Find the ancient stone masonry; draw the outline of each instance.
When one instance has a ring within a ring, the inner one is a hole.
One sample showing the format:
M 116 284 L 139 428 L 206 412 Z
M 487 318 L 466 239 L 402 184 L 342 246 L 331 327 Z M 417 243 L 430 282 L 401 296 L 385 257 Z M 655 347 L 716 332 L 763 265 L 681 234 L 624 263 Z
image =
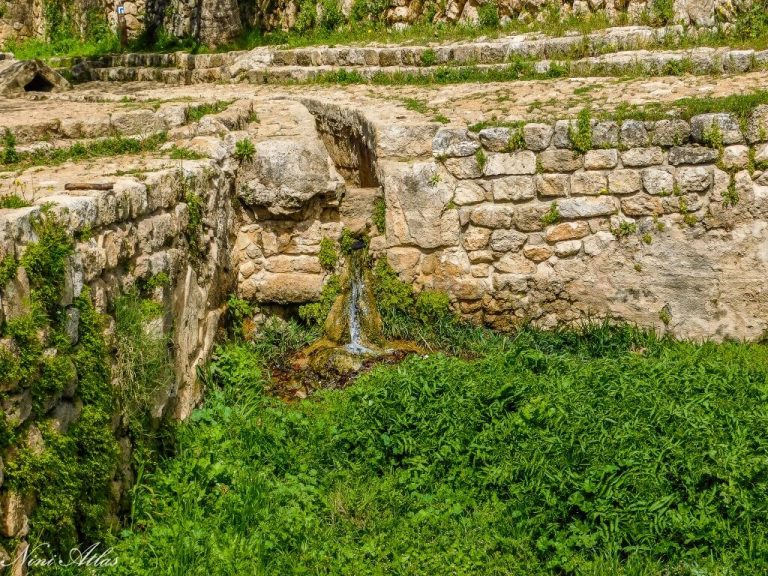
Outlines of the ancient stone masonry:
M 88 119 L 20 120 L 13 126 L 21 152 L 50 150 L 66 141 L 117 134 L 144 137 L 166 131 L 170 142 L 155 156 L 121 162 L 109 158 L 0 175 L 0 185 L 24 186 L 33 206 L 0 210 L 0 261 L 20 261 L 38 238 L 32 222 L 43 210 L 53 215 L 76 241 L 61 296 L 70 336 L 76 339 L 81 322 L 74 303 L 85 290 L 99 311 L 109 315 L 118 296 L 161 276 L 168 280 L 153 286 L 149 296 L 166 311 L 164 326 L 172 336 L 176 379 L 154 399 L 152 416 L 186 418 L 203 394 L 195 370 L 209 358 L 227 297 L 232 294 L 288 315 L 299 305 L 318 300 L 331 274 L 319 258 L 323 244 L 337 246 L 344 234 L 367 238 L 370 256 L 386 260 L 399 276 L 418 290 L 429 289 L 447 292 L 455 311 L 468 320 L 508 331 L 528 321 L 547 328 L 592 317 L 625 320 L 682 337 L 759 339 L 768 328 L 768 298 L 764 289 L 768 257 L 768 106 L 757 107 L 742 119 L 725 113 L 653 121 L 593 119 L 587 113 L 549 123 L 525 122 L 469 128 L 455 121 L 445 126 L 391 103 L 369 109 L 315 94 L 238 99 L 221 112 L 190 122 L 190 102 L 167 102 L 157 107 L 126 108 L 112 102 L 103 114 L 88 107 Z M 42 414 L 31 410 L 30 391 L 21 383 L 3 393 L 5 411 L 25 430 L 78 421 L 78 378 L 46 401 Z M 7 537 L 23 538 L 33 506 L 3 486 L 0 525 Z M 8 323 L 26 313 L 30 278 L 20 266 L 2 288 L 2 321 Z M 127 464 L 116 477 L 115 498 L 131 483 Z M 174 160 L 168 157 L 177 144 L 202 160 Z M 123 460 L 130 461 L 131 443 L 120 437 Z M 55 345 L 45 342 L 47 358 L 58 355 Z M 94 182 L 65 189 L 65 181 Z
M 78 298 L 84 294 L 108 322 L 104 337 L 108 345 L 115 328 L 114 305 L 118 297 L 140 286 L 153 286 L 147 295 L 165 312 L 159 325 L 147 324 L 143 329 L 171 334 L 175 377 L 168 387 L 153 392 L 148 417 L 156 421 L 186 418 L 201 399 L 202 389 L 196 370 L 208 359 L 232 283 L 231 262 L 234 215 L 232 197 L 235 164 L 231 158 L 232 144 L 210 135 L 218 127 L 226 133 L 225 123 L 233 126 L 233 110 L 193 127 L 194 144 L 207 152 L 211 159 L 191 160 L 154 170 L 150 168 L 137 176 L 103 176 L 103 168 L 88 182 L 65 191 L 61 180 L 50 180 L 40 192 L 44 195 L 30 207 L 0 210 L 0 261 L 23 263 L 1 289 L 0 325 L 9 325 L 29 314 L 31 290 L 27 272 L 23 266 L 25 253 L 41 239 L 34 224 L 44 214 L 75 239 L 74 251 L 67 261 L 60 303 L 67 318 L 66 332 L 74 344 L 84 336 Z M 35 392 L 30 392 L 30 383 L 22 378 L 13 388 L 1 390 L 5 421 L 22 432 L 17 447 L 34 447 L 34 439 L 50 429 L 62 432 L 75 425 L 90 405 L 81 394 L 82 375 L 75 372 L 66 387 L 45 398 L 43 409 L 34 404 Z M 34 512 L 35 502 L 4 486 L 0 492 L 0 535 L 23 541 L 29 529 L 27 518 Z M 131 440 L 117 423 L 119 456 L 112 487 L 113 511 L 132 481 Z M 45 362 L 55 364 L 59 352 L 49 330 L 40 330 L 35 340 L 44 349 Z M 83 176 L 75 169 L 58 169 L 48 177 L 78 178 Z M 7 337 L 0 342 L 4 354 L 15 349 L 14 341 Z M 157 128 L 184 124 L 184 107 L 180 118 Z M 240 102 L 245 117 L 250 113 L 250 103 Z M 116 390 L 125 383 L 113 380 Z
M 210 45 L 221 45 L 236 39 L 245 29 L 288 30 L 296 27 L 300 10 L 311 10 L 313 19 L 323 15 L 323 2 L 305 4 L 294 0 L 282 0 L 270 3 L 249 2 L 238 0 L 62 0 L 55 3 L 74 23 L 76 29 L 83 29 L 87 24 L 87 15 L 99 15 L 115 30 L 117 23 L 117 6 L 123 6 L 124 20 L 130 37 L 137 37 L 146 29 L 161 29 L 178 38 L 192 38 Z M 535 0 L 500 0 L 495 3 L 502 24 L 512 20 L 525 22 L 544 18 L 553 7 L 559 10 L 561 16 L 603 13 L 612 21 L 624 20 L 637 23 L 654 10 L 654 2 L 644 0 L 568 0 L 552 3 Z M 451 0 L 446 3 L 427 1 L 393 0 L 377 16 L 390 26 L 401 27 L 432 16 L 434 22 L 478 22 L 479 12 L 489 2 L 470 0 Z M 0 43 L 10 39 L 45 37 L 51 25 L 46 19 L 45 3 L 40 0 L 0 0 Z M 707 27 L 729 22 L 752 5 L 752 0 L 677 0 L 672 5 L 672 22 L 686 26 Z M 346 0 L 338 4 L 345 18 L 350 16 L 355 2 Z
M 369 234 L 373 256 L 385 257 L 402 278 L 418 287 L 447 291 L 464 317 L 507 331 L 528 320 L 547 327 L 592 316 L 619 318 L 691 338 L 759 338 L 768 327 L 762 284 L 768 247 L 768 180 L 762 171 L 768 158 L 768 107 L 757 108 L 744 126 L 728 114 L 702 115 L 688 121 L 671 119 L 653 122 L 592 120 L 579 128 L 575 121 L 486 128 L 477 133 L 461 128 L 419 124 L 392 125 L 328 103 L 305 100 L 331 153 L 328 173 L 316 144 L 296 145 L 273 143 L 257 145 L 257 162 L 239 177 L 240 201 L 253 208 L 253 221 L 240 229 L 235 254 L 240 295 L 260 301 L 298 304 L 318 297 L 326 274 L 316 259 L 323 236 L 336 240 L 342 227 Z M 277 171 L 271 169 L 288 157 L 305 157 L 322 177 L 307 193 L 287 165 Z M 386 234 L 371 224 L 371 207 L 378 196 L 386 201 Z M 722 149 L 711 147 L 712 136 L 722 135 Z M 272 204 L 266 201 L 265 190 L 272 190 Z M 285 190 L 289 202 L 273 194 Z M 361 186 L 361 176 L 376 174 Z
M 492 40 L 466 41 L 435 45 L 340 47 L 324 46 L 294 49 L 262 47 L 249 51 L 193 55 L 180 52 L 167 54 L 138 53 L 74 59 L 62 58 L 52 59 L 51 65 L 68 74 L 77 82 L 97 81 L 153 81 L 179 85 L 216 82 L 276 83 L 313 80 L 322 75 L 343 70 L 370 79 L 381 73 L 395 73 L 415 76 L 434 74 L 435 70 L 450 65 L 470 66 L 486 70 L 504 70 L 521 58 L 532 65 L 531 72 L 543 75 L 556 70 L 560 75 L 564 71 L 573 76 L 595 76 L 645 73 L 666 75 L 740 73 L 765 69 L 768 64 L 768 50 L 699 47 L 669 50 L 654 50 L 660 43 L 681 38 L 686 32 L 681 25 L 659 28 L 636 26 L 610 28 L 585 35 L 554 37 L 531 33 L 508 36 Z
M 765 292 L 761 288 L 768 260 L 768 181 L 763 171 L 768 154 L 768 107 L 758 107 L 743 127 L 729 114 L 707 114 L 686 120 L 634 121 L 593 121 L 579 129 L 575 121 L 486 128 L 477 133 L 460 128 L 440 128 L 433 139 L 433 160 L 381 165 L 387 206 L 387 255 L 395 270 L 418 285 L 449 291 L 463 315 L 503 330 L 530 319 L 546 327 L 590 316 L 620 318 L 690 338 L 759 338 L 768 326 Z M 574 140 L 581 142 L 586 135 L 590 149 L 575 150 Z M 711 148 L 712 139 L 723 144 L 721 149 Z

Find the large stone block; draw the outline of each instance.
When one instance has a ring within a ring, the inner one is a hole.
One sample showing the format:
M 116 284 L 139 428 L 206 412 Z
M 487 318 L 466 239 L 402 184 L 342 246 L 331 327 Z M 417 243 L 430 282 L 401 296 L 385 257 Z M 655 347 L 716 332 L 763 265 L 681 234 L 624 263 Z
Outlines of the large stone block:
M 621 199 L 621 207 L 624 214 L 628 216 L 635 217 L 656 215 L 660 215 L 664 213 L 662 202 L 661 198 L 654 196 L 641 194 Z
M 552 140 L 553 133 L 554 131 L 552 126 L 548 124 L 530 123 L 523 126 L 523 134 L 526 148 L 533 151 L 540 151 L 548 148 Z
M 542 170 L 546 172 L 573 172 L 583 167 L 583 157 L 578 153 L 572 150 L 566 149 L 550 149 L 542 152 L 537 156 Z
M 540 174 L 536 176 L 536 187 L 539 196 L 543 198 L 564 197 L 570 195 L 570 183 L 569 176 L 565 174 Z
M 685 167 L 677 169 L 676 178 L 677 186 L 682 193 L 702 193 L 708 191 L 712 183 L 712 168 L 698 166 L 696 167 Z
M 714 162 L 718 159 L 718 151 L 712 148 L 695 145 L 689 146 L 680 146 L 671 148 L 669 152 L 669 162 L 671 165 L 694 164 L 702 164 Z
M 498 252 L 518 251 L 526 242 L 527 236 L 514 230 L 494 230 L 490 239 L 490 246 L 493 251 Z
M 466 129 L 446 128 L 441 128 L 437 132 L 433 139 L 432 145 L 433 155 L 438 158 L 457 157 L 465 157 L 473 155 L 480 148 L 480 144 L 476 135 Z
M 579 172 L 571 175 L 570 188 L 571 195 L 599 195 L 608 192 L 607 178 L 605 174 L 601 172 Z
M 566 219 L 587 218 L 612 215 L 618 210 L 618 200 L 612 197 L 604 196 L 594 198 L 569 198 L 558 201 L 558 208 L 561 217 Z
M 660 147 L 650 147 L 646 148 L 632 148 L 621 153 L 622 164 L 626 167 L 644 167 L 662 164 L 664 161 L 664 153 Z
M 620 141 L 621 145 L 627 148 L 634 148 L 647 146 L 649 142 L 649 136 L 647 131 L 643 122 L 636 120 L 627 120 L 622 123 L 620 133 Z
M 481 182 L 482 187 L 490 192 L 494 201 L 523 201 L 533 199 L 535 196 L 534 176 L 506 176 L 490 180 L 485 180 Z
M 738 120 L 733 114 L 725 113 L 709 113 L 695 116 L 691 119 L 691 136 L 697 142 L 706 143 L 712 139 L 714 133 L 717 132 L 725 145 L 744 143 L 744 137 L 741 131 Z
M 608 177 L 608 189 L 611 194 L 623 195 L 624 194 L 631 194 L 639 191 L 641 187 L 641 176 L 638 171 L 631 169 L 622 169 L 609 172 Z
M 618 163 L 618 151 L 615 149 L 605 149 L 603 150 L 590 150 L 585 153 L 584 158 L 584 168 L 587 170 L 602 170 L 615 168 Z
M 507 228 L 510 226 L 512 217 L 512 208 L 502 205 L 486 204 L 477 207 L 471 213 L 470 218 L 470 222 L 476 225 L 491 228 Z
M 669 120 L 660 120 L 655 123 L 651 133 L 651 144 L 658 146 L 679 146 L 683 144 L 690 135 L 691 131 L 690 125 L 686 121 L 677 119 L 671 119 Z
M 642 177 L 643 187 L 647 193 L 654 195 L 664 196 L 672 193 L 674 189 L 674 176 L 672 171 L 661 168 L 648 168 L 642 171 Z
M 536 173 L 536 155 L 531 151 L 525 150 L 509 153 L 490 153 L 487 159 L 486 164 L 483 170 L 483 174 L 487 176 L 508 175 L 531 175 Z
M 565 222 L 549 227 L 546 232 L 546 241 L 552 243 L 568 240 L 580 239 L 588 235 L 590 232 L 589 224 L 584 221 L 577 221 L 575 222 Z

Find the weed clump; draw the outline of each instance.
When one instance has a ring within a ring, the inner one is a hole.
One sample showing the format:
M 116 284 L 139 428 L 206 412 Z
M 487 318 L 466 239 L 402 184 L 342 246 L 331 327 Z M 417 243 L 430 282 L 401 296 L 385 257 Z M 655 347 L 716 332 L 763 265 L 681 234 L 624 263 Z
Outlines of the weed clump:
M 322 267 L 326 270 L 334 270 L 338 261 L 338 256 L 334 242 L 329 238 L 322 238 L 320 245 L 320 250 L 318 256 L 319 261 Z

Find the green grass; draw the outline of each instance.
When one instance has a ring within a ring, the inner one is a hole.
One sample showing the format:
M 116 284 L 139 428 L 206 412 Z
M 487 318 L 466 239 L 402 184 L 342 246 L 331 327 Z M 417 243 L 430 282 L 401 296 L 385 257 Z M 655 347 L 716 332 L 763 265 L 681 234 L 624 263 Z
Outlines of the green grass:
M 220 347 L 207 372 L 208 400 L 178 431 L 176 456 L 142 479 L 132 492 L 133 518 L 118 542 L 119 574 L 351 574 L 423 574 L 744 575 L 761 573 L 768 560 L 768 439 L 764 433 L 768 422 L 768 348 L 757 344 L 696 344 L 659 339 L 626 326 L 599 326 L 584 330 L 544 333 L 527 330 L 486 345 L 482 359 L 465 360 L 439 355 L 412 357 L 396 367 L 378 367 L 346 390 L 325 392 L 301 403 L 287 404 L 265 396 L 261 357 L 246 343 Z
M 217 114 L 226 110 L 231 105 L 232 100 L 227 101 L 218 101 L 211 103 L 205 103 L 189 107 L 186 111 L 186 116 L 187 122 L 197 122 L 204 116 L 212 114 Z
M 76 142 L 67 147 L 57 148 L 50 151 L 17 153 L 12 163 L 0 162 L 0 169 L 22 169 L 34 166 L 49 166 L 62 164 L 69 161 L 80 161 L 104 157 L 145 153 L 157 151 L 161 145 L 166 142 L 168 136 L 164 133 L 159 133 L 142 139 L 118 136 L 94 140 L 87 142 Z

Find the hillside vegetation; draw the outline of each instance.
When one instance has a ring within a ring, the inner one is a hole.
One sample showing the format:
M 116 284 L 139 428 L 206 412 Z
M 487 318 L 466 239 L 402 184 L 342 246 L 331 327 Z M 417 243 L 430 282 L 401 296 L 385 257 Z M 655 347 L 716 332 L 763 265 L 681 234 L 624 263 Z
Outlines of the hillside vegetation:
M 133 493 L 133 521 L 119 541 L 120 574 L 405 574 L 597 574 L 758 574 L 768 563 L 768 437 L 768 349 L 759 344 L 697 344 L 660 339 L 632 328 L 599 326 L 580 332 L 522 332 L 514 337 L 489 339 L 481 358 L 463 359 L 441 355 L 413 356 L 396 367 L 378 367 L 344 390 L 323 393 L 290 405 L 265 395 L 263 361 L 250 343 L 221 346 L 206 373 L 207 401 L 178 432 L 176 456 L 141 478 Z

